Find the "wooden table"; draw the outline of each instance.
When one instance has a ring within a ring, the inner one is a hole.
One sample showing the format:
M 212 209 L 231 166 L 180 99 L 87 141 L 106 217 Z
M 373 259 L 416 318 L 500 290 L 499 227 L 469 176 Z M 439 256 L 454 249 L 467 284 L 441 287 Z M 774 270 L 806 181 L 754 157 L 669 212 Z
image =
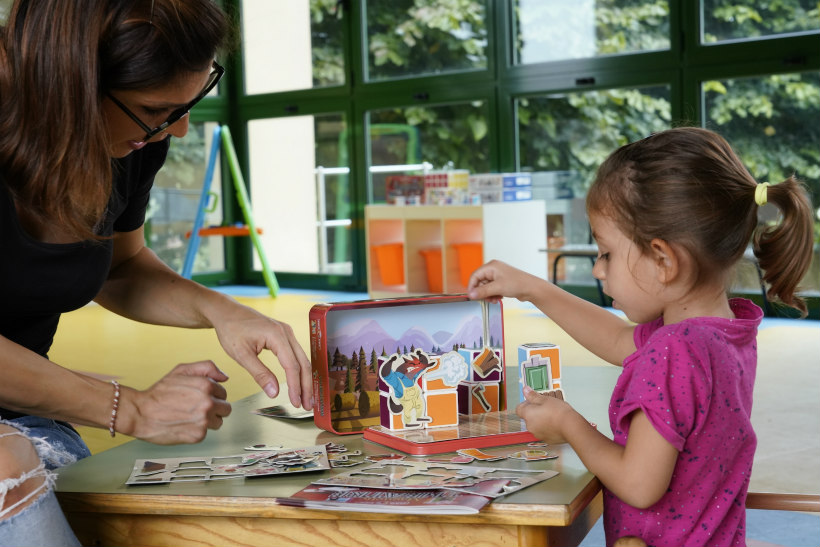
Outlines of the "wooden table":
M 600 481 L 588 472 L 569 445 L 554 447 L 561 457 L 545 462 L 502 461 L 503 466 L 555 469 L 560 475 L 493 502 L 476 515 L 406 515 L 325 511 L 280 506 L 270 502 L 273 497 L 293 495 L 310 481 L 332 472 L 308 473 L 293 476 L 136 486 L 124 485 L 137 458 L 227 455 L 242 453 L 245 446 L 261 443 L 298 447 L 334 441 L 368 454 L 391 453 L 391 449 L 363 440 L 361 435 L 335 436 L 316 428 L 310 420 L 297 422 L 256 416 L 250 411 L 271 404 L 261 392 L 233 404 L 233 412 L 219 431 L 211 432 L 200 445 L 158 446 L 140 441 L 130 442 L 68 466 L 59 472 L 57 496 L 71 524 L 83 545 L 154 546 L 221 546 L 230 545 L 291 546 L 326 545 L 349 546 L 526 546 L 577 545 L 600 516 L 602 508 Z M 620 368 L 598 367 L 564 367 L 564 384 L 568 400 L 608 434 L 606 407 Z M 508 386 L 509 401 L 517 401 L 518 386 L 514 380 Z

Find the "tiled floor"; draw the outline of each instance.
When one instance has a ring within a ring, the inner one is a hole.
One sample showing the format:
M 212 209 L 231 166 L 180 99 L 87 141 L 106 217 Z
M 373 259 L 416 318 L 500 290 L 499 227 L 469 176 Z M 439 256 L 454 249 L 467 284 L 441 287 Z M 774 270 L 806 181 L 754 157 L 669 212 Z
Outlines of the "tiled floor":
M 753 421 L 759 439 L 750 490 L 762 492 L 820 493 L 820 467 L 817 463 L 820 452 L 820 368 L 820 321 L 765 319 L 758 336 L 759 360 Z M 257 391 L 257 387 L 247 373 L 225 355 L 212 332 L 208 330 L 188 330 L 142 325 L 117 317 L 92 304 L 63 317 L 51 354 L 53 360 L 69 368 L 118 379 L 123 383 L 139 388 L 147 387 L 178 363 L 212 358 L 231 378 L 227 384 L 230 400 L 237 400 Z M 549 341 L 561 345 L 563 366 L 587 366 L 604 364 L 577 344 L 532 306 L 505 299 L 505 340 L 508 362 L 513 362 L 517 344 Z M 264 288 L 231 287 L 224 290 L 241 301 L 292 326 L 303 347 L 309 348 L 308 311 L 314 303 L 367 298 L 362 294 L 283 290 L 277 299 L 268 298 Z M 795 515 L 793 522 L 767 512 L 750 514 L 750 537 L 785 545 L 820 545 L 820 519 L 815 515 Z M 94 453 L 128 439 L 119 436 L 112 440 L 105 431 L 82 427 L 82 432 Z M 796 536 L 788 541 L 768 536 L 752 536 L 753 522 L 761 522 L 764 530 L 776 529 L 769 521 L 782 524 Z M 584 545 L 602 545 L 602 536 L 593 531 Z M 262 358 L 275 371 L 279 369 L 275 359 L 269 355 Z M 807 529 L 797 521 L 805 517 L 812 518 Z M 799 536 L 800 530 L 809 530 L 809 536 Z

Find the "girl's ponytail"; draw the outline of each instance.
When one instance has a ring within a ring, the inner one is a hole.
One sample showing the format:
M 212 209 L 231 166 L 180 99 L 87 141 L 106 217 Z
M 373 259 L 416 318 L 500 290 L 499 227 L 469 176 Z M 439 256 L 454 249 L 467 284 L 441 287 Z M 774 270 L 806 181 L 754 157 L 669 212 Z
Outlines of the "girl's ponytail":
M 767 203 L 772 204 L 780 210 L 780 216 L 776 224 L 760 226 L 755 232 L 753 239 L 753 251 L 764 273 L 763 278 L 770 285 L 767 293 L 769 300 L 782 303 L 799 310 L 803 318 L 807 315 L 807 309 L 804 300 L 796 295 L 798 285 L 808 270 L 812 259 L 813 233 L 812 205 L 805 186 L 793 176 L 780 183 L 763 186 L 764 182 L 756 188 L 755 199 L 758 205 Z

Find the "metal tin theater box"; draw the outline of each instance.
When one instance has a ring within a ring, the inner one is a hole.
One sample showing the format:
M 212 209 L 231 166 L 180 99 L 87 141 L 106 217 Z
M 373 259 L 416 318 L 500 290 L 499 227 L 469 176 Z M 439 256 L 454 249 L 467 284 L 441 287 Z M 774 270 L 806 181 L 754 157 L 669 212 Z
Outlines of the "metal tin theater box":
M 359 433 L 371 426 L 380 426 L 393 430 L 423 429 L 457 425 L 459 415 L 487 413 L 506 409 L 502 304 L 471 301 L 466 296 L 436 295 L 431 296 L 362 301 L 314 305 L 309 313 L 312 369 L 315 399 L 314 420 L 318 427 L 337 434 Z

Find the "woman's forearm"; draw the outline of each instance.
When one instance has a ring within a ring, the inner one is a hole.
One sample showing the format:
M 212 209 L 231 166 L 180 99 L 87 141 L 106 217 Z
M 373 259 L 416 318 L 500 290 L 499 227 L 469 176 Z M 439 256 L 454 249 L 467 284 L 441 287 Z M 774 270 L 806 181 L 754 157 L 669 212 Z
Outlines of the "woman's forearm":
M 64 368 L 5 338 L 0 336 L 0 368 L 5 376 L 0 384 L 0 406 L 16 411 L 54 419 L 58 419 L 89 426 L 108 427 L 111 413 L 114 391 L 111 384 Z
M 150 249 L 143 247 L 137 254 L 117 265 L 112 271 L 95 301 L 111 311 L 127 318 L 146 323 L 189 328 L 210 328 L 214 326 L 214 318 L 238 305 L 236 301 L 226 295 L 211 290 L 181 276 L 166 265 Z

